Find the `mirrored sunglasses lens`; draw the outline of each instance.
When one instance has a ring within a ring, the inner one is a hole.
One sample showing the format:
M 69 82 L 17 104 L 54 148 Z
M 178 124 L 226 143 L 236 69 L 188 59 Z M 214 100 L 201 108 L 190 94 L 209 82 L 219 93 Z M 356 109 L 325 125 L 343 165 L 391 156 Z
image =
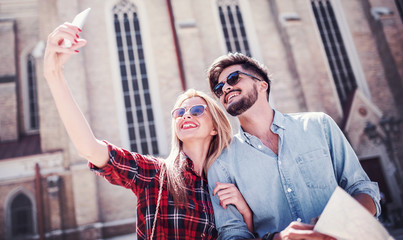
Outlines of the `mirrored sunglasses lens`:
M 190 114 L 193 116 L 200 116 L 204 111 L 204 106 L 200 105 L 196 105 L 198 106 L 193 106 L 190 110 Z
M 238 83 L 239 79 L 239 74 L 238 72 L 234 72 L 230 74 L 227 78 L 227 83 L 232 86 L 233 86 Z
M 185 113 L 186 110 L 183 108 L 179 108 L 175 110 L 174 111 L 172 115 L 173 115 L 173 118 L 177 118 L 182 117 Z
M 214 92 L 217 97 L 219 97 L 223 94 L 222 89 L 224 85 L 224 83 L 220 82 L 222 83 L 217 84 L 215 88 L 214 87 Z

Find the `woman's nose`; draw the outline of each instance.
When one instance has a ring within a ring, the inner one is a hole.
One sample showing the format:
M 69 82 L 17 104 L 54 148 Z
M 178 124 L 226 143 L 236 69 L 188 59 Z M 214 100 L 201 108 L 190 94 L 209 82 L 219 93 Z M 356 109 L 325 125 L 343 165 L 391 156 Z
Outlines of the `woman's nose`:
M 186 110 L 183 116 L 183 119 L 190 118 L 193 116 L 191 115 L 189 110 Z

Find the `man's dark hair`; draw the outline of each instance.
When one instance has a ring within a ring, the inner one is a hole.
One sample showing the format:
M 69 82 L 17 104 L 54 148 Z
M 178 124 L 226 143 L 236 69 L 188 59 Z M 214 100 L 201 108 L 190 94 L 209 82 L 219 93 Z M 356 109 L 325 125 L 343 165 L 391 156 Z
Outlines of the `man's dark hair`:
M 217 85 L 219 76 L 225 68 L 229 67 L 233 65 L 241 65 L 242 69 L 250 71 L 260 79 L 268 83 L 267 96 L 269 96 L 271 84 L 266 67 L 255 59 L 247 56 L 241 53 L 235 52 L 237 53 L 229 53 L 218 58 L 214 61 L 208 70 L 208 75 L 209 85 L 212 92 L 213 88 Z

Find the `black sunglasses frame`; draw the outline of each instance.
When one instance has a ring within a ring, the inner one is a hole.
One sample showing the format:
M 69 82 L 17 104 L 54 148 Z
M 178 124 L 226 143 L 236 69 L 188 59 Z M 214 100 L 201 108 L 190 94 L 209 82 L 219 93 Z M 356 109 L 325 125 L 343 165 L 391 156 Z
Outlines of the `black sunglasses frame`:
M 250 77 L 259 81 L 263 81 L 262 80 L 250 74 L 238 70 L 233 72 L 228 75 L 226 81 L 221 82 L 216 85 L 213 89 L 213 93 L 219 98 L 223 95 L 223 91 L 222 90 L 225 84 L 226 83 L 227 83 L 231 86 L 235 86 L 240 80 L 239 75 L 242 74 Z
M 183 107 L 175 108 L 177 109 L 172 110 L 171 115 L 171 117 L 175 119 L 178 118 L 183 117 L 189 110 L 190 115 L 195 116 L 193 117 L 198 117 L 202 115 L 203 115 L 207 108 L 207 105 L 201 104 L 196 104 L 198 105 L 193 105 L 193 106 L 187 109 Z M 192 109 L 195 109 L 195 107 L 199 107 L 202 106 L 203 108 L 203 112 L 198 115 L 197 111 L 196 113 L 193 112 L 192 114 Z M 182 115 L 175 116 L 175 112 L 179 110 L 183 110 L 184 111 Z

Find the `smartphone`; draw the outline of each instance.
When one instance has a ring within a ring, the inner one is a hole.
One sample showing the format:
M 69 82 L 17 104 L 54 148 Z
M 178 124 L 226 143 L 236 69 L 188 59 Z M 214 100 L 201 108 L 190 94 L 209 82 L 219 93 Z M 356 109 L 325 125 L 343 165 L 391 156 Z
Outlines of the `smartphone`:
M 83 29 L 82 28 L 87 17 L 91 9 L 92 8 L 88 8 L 86 9 L 78 14 L 77 14 L 73 20 L 72 25 L 76 26 L 81 29 Z M 66 48 L 70 48 L 72 45 L 71 41 L 65 38 L 63 43 L 64 43 L 63 47 Z

